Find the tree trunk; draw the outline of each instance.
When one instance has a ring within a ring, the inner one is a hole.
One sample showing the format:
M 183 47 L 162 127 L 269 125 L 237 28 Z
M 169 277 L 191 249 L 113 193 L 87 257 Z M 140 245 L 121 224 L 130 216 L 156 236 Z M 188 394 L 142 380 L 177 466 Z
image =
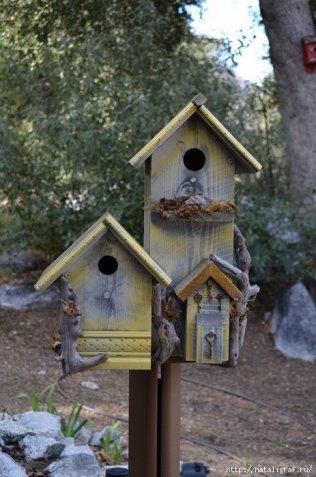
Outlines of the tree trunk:
M 315 106 L 316 90 L 316 71 L 311 73 L 305 72 L 301 47 L 302 38 L 315 34 L 308 0 L 260 0 L 260 8 L 267 35 L 269 42 L 271 59 L 278 87 L 278 92 L 281 110 L 287 132 L 285 152 L 285 158 L 288 166 L 291 189 L 295 192 L 306 191 L 315 188 L 316 180 L 316 110 Z

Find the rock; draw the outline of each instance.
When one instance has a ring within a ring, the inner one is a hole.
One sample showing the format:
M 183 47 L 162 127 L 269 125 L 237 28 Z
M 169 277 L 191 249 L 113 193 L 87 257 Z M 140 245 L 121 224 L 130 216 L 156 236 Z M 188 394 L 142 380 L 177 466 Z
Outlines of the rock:
M 35 434 L 24 426 L 20 424 L 7 414 L 3 413 L 1 416 L 0 425 L 0 444 L 2 445 L 9 444 L 17 442 L 21 440 L 26 436 L 30 434 Z
M 306 288 L 302 283 L 298 282 L 287 289 L 279 298 L 270 320 L 270 330 L 274 338 L 276 348 L 286 356 L 292 358 L 299 358 L 308 361 L 313 361 L 316 357 L 316 307 L 311 297 Z
M 25 251 L 18 251 L 20 252 L 7 253 L 3 253 L 0 257 L 0 270 L 9 271 L 13 273 L 21 273 L 23 272 L 37 270 L 44 266 L 44 262 L 43 258 L 38 255 Z
M 92 437 L 90 440 L 89 445 L 102 447 L 101 440 L 103 438 L 110 432 L 112 431 L 110 445 L 114 443 L 117 438 L 120 438 L 121 434 L 121 430 L 117 428 L 113 431 L 112 430 L 112 426 L 105 426 L 101 431 L 97 431 L 93 433 Z
M 87 427 L 82 427 L 76 435 L 75 441 L 76 443 L 76 445 L 86 445 L 88 444 L 90 440 L 92 435 L 92 431 L 86 428 Z
M 67 477 L 71 476 L 82 477 L 99 477 L 104 474 L 98 463 L 94 454 L 88 445 L 77 445 L 78 441 L 73 438 L 65 438 L 60 431 L 61 426 L 60 420 L 57 416 L 44 412 L 34 412 L 32 411 L 13 417 L 5 413 L 0 414 L 0 445 L 1 443 L 1 427 L 3 431 L 2 436 L 3 436 L 2 445 L 18 443 L 20 449 L 23 449 L 26 460 L 30 460 L 34 461 L 50 458 L 57 458 L 43 471 L 53 477 Z M 0 477 L 27 477 L 25 470 L 8 455 L 0 451 Z M 87 440 L 88 436 L 83 432 L 84 439 Z M 91 435 L 90 431 L 86 431 Z
M 85 454 L 89 455 L 94 456 L 93 452 L 92 451 L 88 445 L 79 445 L 71 444 L 66 447 L 61 456 L 62 457 L 67 457 L 80 454 Z
M 60 303 L 60 289 L 54 284 L 42 293 L 37 292 L 32 284 L 21 284 L 9 283 L 4 285 L 0 286 L 0 306 L 22 311 L 32 309 L 46 308 L 48 306 L 53 306 Z
M 27 474 L 25 470 L 18 464 L 8 455 L 2 452 L 0 452 L 0 477 L 27 477 Z
M 82 383 L 81 381 L 81 386 L 85 387 L 92 390 L 97 390 L 99 389 L 99 385 L 98 384 L 91 381 L 83 381 Z
M 80 452 L 81 453 L 77 453 L 63 457 L 59 460 L 49 465 L 44 471 L 49 473 L 51 477 L 67 477 L 71 476 L 82 477 L 99 477 L 100 471 L 96 458 L 93 454 L 84 453 Z
M 54 438 L 55 439 L 59 439 L 64 437 L 61 431 L 61 425 L 60 418 L 53 414 L 46 412 L 39 412 L 29 411 L 29 412 L 16 416 L 18 424 L 22 425 L 29 430 L 37 434 L 35 435 L 40 435 Z
M 66 445 L 50 437 L 46 437 L 42 436 L 26 436 L 23 440 L 19 442 L 19 447 L 24 450 L 24 455 L 27 460 L 31 460 L 53 458 L 58 458 L 62 453 Z

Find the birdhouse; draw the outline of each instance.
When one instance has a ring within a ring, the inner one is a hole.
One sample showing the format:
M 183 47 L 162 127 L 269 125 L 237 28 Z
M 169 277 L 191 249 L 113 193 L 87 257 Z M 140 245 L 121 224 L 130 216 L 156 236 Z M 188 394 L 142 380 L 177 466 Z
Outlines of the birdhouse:
M 306 72 L 311 72 L 316 71 L 316 36 L 309 36 L 303 38 L 301 44 L 302 44 L 303 60 Z
M 169 287 L 169 301 L 178 312 L 179 317 L 174 325 L 181 342 L 173 355 L 181 360 L 211 363 L 227 362 L 229 358 L 230 314 L 232 294 L 238 297 L 229 272 L 221 272 L 220 277 L 210 261 L 210 254 L 218 256 L 229 264 L 233 264 L 234 248 L 234 218 L 235 174 L 257 172 L 262 167 L 213 115 L 204 105 L 206 98 L 200 93 L 187 105 L 139 152 L 126 164 L 133 169 L 145 164 L 145 221 L 144 248 L 171 278 L 174 289 Z
M 76 314 L 80 316 L 80 328 L 74 344 L 79 354 L 74 360 L 81 361 L 82 358 L 95 358 L 103 356 L 97 367 L 108 369 L 151 369 L 151 351 L 152 323 L 151 319 L 152 277 L 166 287 L 172 281 L 157 264 L 121 225 L 108 213 L 106 213 L 55 261 L 47 268 L 35 286 L 41 292 L 62 275 L 65 288 L 62 304 L 66 315 L 66 324 L 71 323 Z M 90 366 L 97 364 L 97 359 L 85 362 Z M 76 364 L 68 369 L 69 373 L 77 371 Z M 76 300 L 72 299 L 76 293 Z

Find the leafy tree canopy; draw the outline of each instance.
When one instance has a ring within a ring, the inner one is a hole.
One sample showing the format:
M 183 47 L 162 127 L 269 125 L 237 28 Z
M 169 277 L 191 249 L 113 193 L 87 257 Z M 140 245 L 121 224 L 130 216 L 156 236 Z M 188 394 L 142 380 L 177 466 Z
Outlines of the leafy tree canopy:
M 4 0 L 0 25 L 1 98 L 0 161 L 0 199 L 4 211 L 17 218 L 15 224 L 28 234 L 30 244 L 44 252 L 51 258 L 59 253 L 84 231 L 106 210 L 110 210 L 134 236 L 140 239 L 142 232 L 143 171 L 130 172 L 124 164 L 191 98 L 200 91 L 208 97 L 211 110 L 222 120 L 227 116 L 235 87 L 228 70 L 221 59 L 225 49 L 221 43 L 193 36 L 189 28 L 187 6 L 193 4 L 199 5 L 201 0 L 169 1 L 122 0 L 118 1 L 64 0 Z

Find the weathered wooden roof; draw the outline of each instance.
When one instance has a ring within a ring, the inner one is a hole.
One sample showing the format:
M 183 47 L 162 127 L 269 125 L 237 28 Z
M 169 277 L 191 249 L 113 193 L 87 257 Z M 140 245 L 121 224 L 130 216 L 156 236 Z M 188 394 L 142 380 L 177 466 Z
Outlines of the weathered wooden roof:
M 156 279 L 164 286 L 168 286 L 172 280 L 148 254 L 143 248 L 119 223 L 109 212 L 107 212 L 79 238 L 58 258 L 45 270 L 34 287 L 39 291 L 44 291 L 50 285 L 60 276 L 66 272 L 69 266 L 73 264 L 109 230 L 118 238 L 121 242 Z
M 174 289 L 175 294 L 183 301 L 187 300 L 189 296 L 195 292 L 209 277 L 212 277 L 223 289 L 230 297 L 237 301 L 241 300 L 242 294 L 240 291 L 213 262 L 208 259 L 203 259 Z
M 210 129 L 225 145 L 232 153 L 241 164 L 241 169 L 236 168 L 236 172 L 242 171 L 251 172 L 257 172 L 262 168 L 261 164 L 245 149 L 233 136 L 215 117 L 204 105 L 207 100 L 200 92 L 145 146 L 131 159 L 127 162 L 127 166 L 133 169 L 139 168 L 148 157 L 161 145 L 183 124 L 196 112 L 199 116 Z

